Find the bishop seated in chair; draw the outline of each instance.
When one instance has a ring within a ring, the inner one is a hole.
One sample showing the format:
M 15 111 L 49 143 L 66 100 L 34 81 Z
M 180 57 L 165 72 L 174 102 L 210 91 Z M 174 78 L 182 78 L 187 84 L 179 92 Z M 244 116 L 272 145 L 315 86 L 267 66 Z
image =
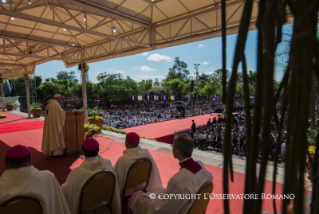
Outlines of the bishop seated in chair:
M 79 213 L 78 209 L 79 205 L 80 195 L 81 190 L 85 182 L 94 174 L 100 171 L 108 170 L 115 174 L 114 169 L 112 165 L 110 160 L 102 158 L 98 153 L 99 151 L 99 144 L 97 140 L 93 138 L 88 138 L 83 142 L 82 148 L 85 159 L 80 166 L 73 169 L 68 176 L 66 182 L 62 186 L 62 190 L 72 213 Z M 118 184 L 116 181 L 112 202 L 112 214 L 121 213 L 120 194 Z M 93 207 L 90 211 L 98 213 L 110 213 L 108 209 L 107 209 L 102 202 L 100 207 Z
M 205 169 L 203 164 L 199 161 L 195 161 L 191 158 L 194 146 L 194 141 L 187 134 L 183 134 L 176 137 L 172 146 L 172 150 L 174 157 L 179 160 L 180 169 L 169 181 L 166 189 L 160 187 L 153 190 L 146 194 L 141 195 L 138 199 L 134 207 L 133 213 L 136 214 L 169 214 L 167 213 L 182 214 L 187 213 L 191 207 L 194 201 L 194 198 L 180 198 L 176 198 L 166 199 L 159 195 L 161 192 L 161 195 L 166 194 L 178 194 L 182 195 L 197 194 L 198 190 L 207 182 L 212 182 L 213 178 L 212 174 Z
M 47 170 L 40 171 L 33 166 L 31 162 L 31 151 L 26 147 L 22 145 L 18 145 L 9 149 L 5 157 L 5 164 L 7 168 L 0 178 L 0 203 L 17 196 L 25 196 L 32 197 L 40 201 L 43 214 L 69 214 L 71 213 L 59 184 L 53 173 Z
M 123 196 L 124 187 L 128 171 L 132 164 L 138 159 L 142 158 L 146 158 L 150 160 L 152 166 L 149 180 L 147 188 L 148 191 L 158 187 L 162 187 L 162 181 L 156 163 L 151 155 L 146 149 L 142 149 L 139 145 L 140 141 L 140 138 L 138 134 L 134 132 L 126 134 L 125 144 L 126 150 L 123 151 L 123 156 L 118 159 L 114 167 L 117 177 L 122 198 L 126 196 L 131 195 L 128 205 L 132 209 L 135 203 L 135 202 L 139 195 L 143 193 L 140 189 L 144 188 L 144 184 L 134 189 L 127 189 Z

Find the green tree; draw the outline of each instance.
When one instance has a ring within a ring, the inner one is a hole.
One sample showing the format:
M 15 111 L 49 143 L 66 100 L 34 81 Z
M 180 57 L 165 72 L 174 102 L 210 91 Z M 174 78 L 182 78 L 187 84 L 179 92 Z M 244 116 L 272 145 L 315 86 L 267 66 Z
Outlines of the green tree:
M 46 81 L 39 86 L 36 91 L 37 91 L 37 94 L 38 100 L 46 101 L 50 98 L 53 98 L 54 94 L 58 93 L 60 91 L 60 87 L 59 83 L 49 80 L 49 82 L 46 78 Z
M 119 100 L 124 100 L 135 94 L 139 94 L 141 91 L 138 84 L 134 80 L 127 76 L 125 80 L 121 74 L 108 74 L 104 73 L 99 75 L 98 78 L 100 81 L 99 85 L 101 86 L 99 90 L 100 90 L 100 96 L 106 97 L 106 99 Z M 148 85 L 152 82 L 148 81 Z
M 180 60 L 179 57 L 175 57 L 175 59 L 174 64 L 172 68 L 169 68 L 169 70 L 168 74 L 167 74 L 165 79 L 170 80 L 177 78 L 182 79 L 180 80 L 186 81 L 188 78 L 189 73 L 190 73 L 188 69 L 187 71 L 188 64 L 183 61 Z
M 207 81 L 209 80 L 209 75 L 208 75 L 204 73 L 200 73 L 202 74 L 198 75 L 198 80 L 202 80 Z
M 94 100 L 94 99 L 99 97 L 100 93 L 100 91 L 102 88 L 102 86 L 94 83 L 90 81 L 88 81 L 86 85 L 87 95 L 87 100 Z
M 146 91 L 147 92 L 152 88 L 153 82 L 151 79 L 149 80 L 143 80 L 139 82 L 138 83 L 139 86 L 141 91 L 144 92 Z
M 57 79 L 60 80 L 69 80 L 69 84 L 70 86 L 74 84 L 79 82 L 79 81 L 76 76 L 74 71 L 66 72 L 68 71 L 61 71 L 57 73 Z
M 184 83 L 181 79 L 177 78 L 175 78 L 171 80 L 166 80 L 164 84 L 166 85 L 169 91 L 169 92 L 174 93 L 178 93 L 179 95 L 182 94 L 186 94 L 188 90 L 187 91 L 187 86 L 185 82 Z
M 248 81 L 250 85 L 254 85 L 256 83 L 256 79 L 257 71 L 255 71 L 249 70 L 247 77 L 248 75 Z
M 33 80 L 37 88 L 38 87 L 42 84 L 42 77 L 38 75 L 34 75 L 31 79 L 32 79 L 32 82 Z
M 213 76 L 220 80 L 220 84 L 221 83 L 222 77 L 222 69 L 217 69 L 219 70 L 215 70 Z M 226 81 L 228 81 L 230 77 L 230 73 L 231 73 L 229 69 L 227 69 L 226 72 Z

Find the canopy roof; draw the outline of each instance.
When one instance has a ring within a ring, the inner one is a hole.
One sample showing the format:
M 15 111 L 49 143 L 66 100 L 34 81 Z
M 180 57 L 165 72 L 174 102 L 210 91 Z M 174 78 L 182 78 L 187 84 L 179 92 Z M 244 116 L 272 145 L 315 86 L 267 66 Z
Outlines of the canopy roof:
M 2 79 L 9 79 L 34 73 L 36 65 L 53 60 L 63 60 L 66 67 L 71 67 L 83 62 L 87 63 L 145 52 L 157 49 L 221 36 L 221 5 L 220 0 L 0 0 L 0 73 Z M 237 33 L 245 0 L 226 0 L 226 11 L 227 35 Z M 254 30 L 258 9 L 258 1 L 254 1 L 250 30 Z

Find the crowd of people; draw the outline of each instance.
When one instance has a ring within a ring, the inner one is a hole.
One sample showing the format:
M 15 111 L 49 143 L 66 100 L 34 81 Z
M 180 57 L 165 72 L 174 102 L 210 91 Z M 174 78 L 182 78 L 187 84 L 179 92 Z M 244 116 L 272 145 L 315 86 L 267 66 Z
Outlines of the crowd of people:
M 100 146 L 98 141 L 94 138 L 87 138 L 84 142 L 82 146 L 83 153 L 85 158 L 79 167 L 72 169 L 65 182 L 60 186 L 54 174 L 47 170 L 41 171 L 35 168 L 32 164 L 32 154 L 28 147 L 21 145 L 17 145 L 10 148 L 5 155 L 5 164 L 7 168 L 0 177 L 0 203 L 14 205 L 12 198 L 19 196 L 26 196 L 31 197 L 39 201 L 43 214 L 108 213 L 110 212 L 116 214 L 127 213 L 124 209 L 130 208 L 135 214 L 154 213 L 187 213 L 196 198 L 192 197 L 186 198 L 184 196 L 178 200 L 172 200 L 168 198 L 155 197 L 161 193 L 167 195 L 196 195 L 201 187 L 208 182 L 212 182 L 213 178 L 212 174 L 204 168 L 203 162 L 192 160 L 192 154 L 194 146 L 194 141 L 186 135 L 181 135 L 176 138 L 172 146 L 172 152 L 175 158 L 179 161 L 180 169 L 168 182 L 167 188 L 163 188 L 162 181 L 157 165 L 152 156 L 146 149 L 142 149 L 139 145 L 140 141 L 140 136 L 136 133 L 132 132 L 126 135 L 125 144 L 126 149 L 113 166 L 110 160 L 104 158 L 98 155 Z M 128 178 L 131 166 L 142 161 L 150 163 L 150 167 L 143 167 L 143 171 L 149 171 L 150 174 L 148 182 L 132 186 L 128 186 L 127 179 L 138 180 L 136 172 L 134 177 Z M 107 192 L 113 189 L 108 199 L 101 197 L 103 190 Z M 90 183 L 95 177 L 94 185 Z M 103 180 L 109 175 L 107 182 Z M 96 197 L 100 200 L 96 203 Z M 120 205 L 125 203 L 125 207 Z M 21 200 L 21 197 L 15 200 Z M 146 195 L 143 191 L 147 191 Z
M 135 105 L 128 105 L 118 106 L 110 108 L 102 108 L 105 113 L 103 116 L 105 124 L 112 127 L 119 128 L 124 128 L 131 127 L 169 120 L 183 117 L 183 112 L 176 109 L 176 107 L 171 107 L 169 102 L 164 103 L 162 102 L 151 101 L 148 103 L 143 103 L 139 106 Z M 212 100 L 208 100 L 204 101 L 197 101 L 186 106 L 185 111 L 185 117 L 190 117 L 200 115 L 208 114 L 216 112 L 220 112 L 224 111 L 225 107 L 220 101 L 216 102 L 212 102 Z
M 103 115 L 105 124 L 112 127 L 121 128 L 131 127 L 140 125 L 144 125 L 152 123 L 175 119 L 179 112 L 175 109 L 167 107 L 165 108 L 138 108 L 131 106 L 126 106 L 122 108 L 108 109 L 104 110 L 105 114 Z
M 210 118 L 207 122 L 206 127 L 196 128 L 195 121 L 193 122 L 189 135 L 195 140 L 197 148 L 203 150 L 210 151 L 223 152 L 223 145 L 225 134 L 225 123 L 224 114 L 220 114 L 217 118 Z M 246 117 L 244 101 L 243 99 L 235 99 L 233 110 L 232 122 L 231 139 L 231 149 L 233 154 L 240 156 L 245 155 L 246 151 L 247 136 L 246 131 Z M 281 133 L 278 133 L 274 120 L 273 119 L 271 123 L 270 142 L 269 141 L 270 152 L 268 157 L 271 161 L 275 158 L 276 150 L 278 142 L 280 144 L 279 149 L 280 161 L 284 161 L 286 153 L 286 146 L 287 122 L 288 124 L 287 116 L 285 116 Z M 250 113 L 251 111 L 251 123 L 253 127 L 254 105 L 255 107 L 254 100 L 251 100 Z M 276 106 L 277 118 L 281 120 L 281 101 Z M 258 145 L 259 151 L 261 154 L 261 146 L 262 140 L 263 130 L 261 129 L 258 136 L 259 140 Z M 318 114 L 316 114 L 316 124 L 319 125 L 318 120 Z M 311 120 L 309 116 L 309 126 Z M 315 107 L 318 111 L 319 108 Z M 280 142 L 278 141 L 280 136 Z

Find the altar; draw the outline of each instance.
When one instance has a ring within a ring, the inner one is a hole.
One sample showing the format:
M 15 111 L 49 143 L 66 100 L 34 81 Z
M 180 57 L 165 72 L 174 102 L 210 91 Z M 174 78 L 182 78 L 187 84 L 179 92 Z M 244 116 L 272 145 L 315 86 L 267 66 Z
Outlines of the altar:
M 65 111 L 66 120 L 65 121 L 65 136 L 66 150 L 66 154 L 69 155 L 82 152 L 82 145 L 85 137 L 84 134 L 84 111 Z

